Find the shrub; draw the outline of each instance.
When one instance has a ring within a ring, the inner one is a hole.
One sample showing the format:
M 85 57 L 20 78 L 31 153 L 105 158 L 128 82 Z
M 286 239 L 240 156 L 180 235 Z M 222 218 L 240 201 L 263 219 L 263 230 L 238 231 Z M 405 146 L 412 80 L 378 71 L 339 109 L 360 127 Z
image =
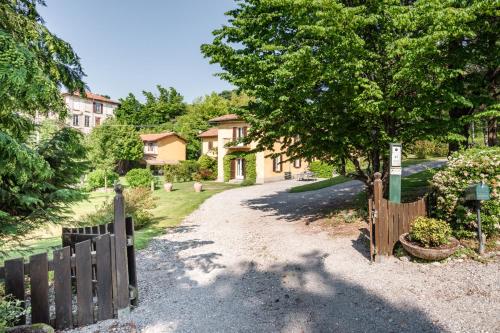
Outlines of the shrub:
M 452 231 L 450 225 L 444 221 L 436 219 L 425 217 L 417 217 L 413 222 L 410 231 L 409 236 L 410 240 L 421 244 L 426 247 L 438 247 L 441 245 L 448 244 L 451 236 Z
M 119 179 L 119 175 L 113 171 L 107 171 L 100 169 L 98 169 L 91 172 L 87 175 L 87 180 L 86 189 L 89 191 L 96 190 L 94 189 L 105 187 L 105 179 L 107 176 L 107 183 L 108 187 L 112 187 L 115 182 Z
M 199 169 L 198 161 L 189 160 L 187 161 L 182 161 L 178 164 L 172 165 L 165 165 L 164 170 L 165 181 L 170 182 L 185 182 L 193 180 L 193 175 L 198 173 Z
M 4 297 L 0 297 L 0 332 L 2 332 L 7 328 L 11 327 L 15 325 L 18 318 L 28 313 L 29 309 L 24 309 L 20 300 L 16 300 L 10 296 Z
M 482 181 L 490 187 L 491 200 L 482 202 L 481 215 L 483 232 L 488 236 L 500 234 L 500 147 L 473 149 L 452 155 L 446 168 L 436 173 L 433 177 L 431 183 L 435 194 L 436 216 L 448 222 L 452 225 L 455 235 L 460 238 L 467 237 L 474 237 L 476 233 L 476 217 L 464 199 L 464 192 L 468 186 Z
M 448 146 L 444 143 L 426 140 L 420 140 L 415 142 L 412 146 L 409 147 L 409 152 L 415 155 L 417 158 L 424 159 L 428 157 L 437 157 L 446 156 L 448 152 Z
M 129 186 L 133 188 L 142 187 L 150 187 L 151 183 L 154 179 L 154 178 L 150 170 L 146 169 L 132 169 L 127 173 L 125 177 L 127 182 Z
M 198 160 L 199 172 L 202 180 L 215 180 L 217 177 L 217 160 L 207 155 L 202 155 Z
M 324 162 L 320 161 L 314 161 L 310 163 L 309 168 L 317 177 L 322 178 L 331 178 L 333 174 L 334 166 Z
M 124 190 L 125 208 L 126 216 L 131 216 L 134 222 L 134 226 L 137 231 L 149 225 L 153 221 L 153 217 L 149 210 L 156 208 L 156 199 L 149 189 L 143 187 L 141 188 L 133 188 Z M 82 218 L 80 224 L 84 226 L 91 226 L 104 224 L 113 222 L 114 214 L 113 200 L 109 200 L 102 205 L 96 212 L 88 214 Z

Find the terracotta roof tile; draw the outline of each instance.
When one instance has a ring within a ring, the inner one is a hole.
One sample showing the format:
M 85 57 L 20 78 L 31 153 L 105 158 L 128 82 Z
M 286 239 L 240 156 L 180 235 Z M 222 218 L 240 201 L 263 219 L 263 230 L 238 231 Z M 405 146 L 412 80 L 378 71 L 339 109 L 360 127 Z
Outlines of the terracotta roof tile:
M 215 118 L 209 120 L 210 123 L 224 122 L 227 121 L 234 121 L 241 120 L 239 116 L 235 114 L 228 114 L 226 115 L 225 115 Z
M 112 104 L 116 104 L 117 105 L 121 103 L 114 101 L 106 97 L 87 91 L 85 97 L 88 99 L 95 100 Z M 72 93 L 74 94 L 66 93 L 62 94 L 65 96 L 71 96 L 71 95 L 75 96 L 79 96 L 81 95 L 77 92 Z
M 199 134 L 198 137 L 202 138 L 205 137 L 217 137 L 218 135 L 218 129 L 216 127 L 212 127 L 206 131 Z
M 141 140 L 147 142 L 152 142 L 157 141 L 170 136 L 176 136 L 182 140 L 184 141 L 186 140 L 177 134 L 178 133 L 172 132 L 163 132 L 163 133 L 143 134 L 140 135 Z

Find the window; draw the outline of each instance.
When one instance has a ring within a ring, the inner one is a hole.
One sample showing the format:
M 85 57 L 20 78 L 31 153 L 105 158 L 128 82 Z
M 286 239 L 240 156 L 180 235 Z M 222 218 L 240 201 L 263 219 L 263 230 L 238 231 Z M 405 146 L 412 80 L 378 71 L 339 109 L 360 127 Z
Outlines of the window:
M 282 159 L 281 154 L 273 159 L 273 172 L 281 172 L 282 170 Z
M 246 137 L 247 135 L 247 127 L 233 127 L 233 141 L 237 141 L 242 139 Z M 239 145 L 237 146 L 243 146 L 243 143 L 241 142 L 237 144 Z
M 296 159 L 293 164 L 295 168 L 300 168 L 301 166 L 301 159 Z
M 102 103 L 94 102 L 93 105 L 94 113 L 98 114 L 102 114 L 103 112 L 103 105 Z
M 101 118 L 97 117 L 95 119 L 95 126 L 99 126 L 101 121 Z
M 213 141 L 210 140 L 208 143 L 208 150 L 212 150 L 213 148 Z
M 84 126 L 86 127 L 90 127 L 90 116 L 88 116 L 86 115 L 84 119 Z
M 147 151 L 150 152 L 154 152 L 154 144 L 151 142 L 150 141 L 147 145 Z
M 79 126 L 79 116 L 77 115 L 73 115 L 72 122 L 74 127 L 75 126 Z

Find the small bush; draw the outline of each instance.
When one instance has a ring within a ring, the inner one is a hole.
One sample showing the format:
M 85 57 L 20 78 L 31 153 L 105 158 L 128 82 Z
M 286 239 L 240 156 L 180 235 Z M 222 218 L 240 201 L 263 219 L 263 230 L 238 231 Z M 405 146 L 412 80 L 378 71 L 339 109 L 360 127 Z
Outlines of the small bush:
M 409 152 L 413 154 L 420 159 L 424 159 L 428 157 L 439 157 L 446 156 L 448 152 L 448 146 L 444 143 L 426 140 L 420 140 L 415 142 L 412 146 L 409 147 Z
M 331 178 L 333 174 L 334 166 L 321 161 L 314 161 L 310 163 L 309 168 L 316 176 L 316 177 L 323 178 Z
M 21 301 L 17 300 L 10 296 L 5 297 L 0 297 L 0 332 L 2 332 L 7 328 L 11 327 L 15 325 L 18 318 L 28 313 L 29 309 L 24 309 Z
M 202 155 L 198 160 L 198 164 L 200 169 L 205 169 L 213 171 L 211 172 L 216 172 L 217 170 L 217 160 L 207 155 Z
M 434 175 L 431 182 L 434 191 L 435 203 L 435 213 L 437 217 L 450 223 L 457 238 L 475 237 L 477 228 L 476 217 L 469 203 L 465 201 L 464 196 L 465 189 L 472 184 L 483 182 L 490 187 L 491 200 L 482 202 L 481 212 L 482 230 L 488 237 L 500 234 L 500 147 L 495 148 L 471 149 L 452 155 L 446 167 Z
M 105 180 L 107 176 L 107 186 L 111 188 L 119 178 L 119 175 L 115 172 L 98 169 L 91 172 L 87 175 L 87 180 L 86 189 L 89 191 L 96 190 L 94 189 L 105 187 Z
M 125 208 L 126 216 L 132 216 L 134 223 L 135 230 L 139 230 L 149 225 L 153 220 L 153 216 L 149 211 L 157 206 L 156 199 L 149 189 L 143 187 L 141 188 L 135 188 L 124 190 Z M 113 200 L 109 200 L 102 205 L 96 212 L 84 216 L 79 224 L 83 226 L 91 226 L 104 224 L 113 222 L 114 214 Z
M 170 182 L 187 182 L 193 180 L 193 175 L 198 173 L 199 169 L 198 161 L 187 160 L 189 161 L 182 161 L 178 164 L 172 165 L 166 165 L 164 169 L 164 173 L 165 181 Z
M 451 236 L 452 230 L 449 224 L 444 221 L 436 219 L 425 217 L 417 217 L 413 222 L 410 231 L 409 236 L 410 240 L 421 244 L 426 247 L 438 247 L 445 244 L 448 244 Z
M 150 170 L 146 169 L 132 169 L 127 173 L 125 177 L 127 182 L 129 186 L 133 188 L 142 187 L 150 187 L 151 183 L 154 179 L 154 178 Z

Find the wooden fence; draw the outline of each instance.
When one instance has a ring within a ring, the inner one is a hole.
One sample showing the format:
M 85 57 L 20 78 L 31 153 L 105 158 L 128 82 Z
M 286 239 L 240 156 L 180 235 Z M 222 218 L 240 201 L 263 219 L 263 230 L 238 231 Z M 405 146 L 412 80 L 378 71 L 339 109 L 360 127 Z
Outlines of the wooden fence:
M 47 252 L 29 256 L 29 261 L 25 263 L 23 257 L 5 261 L 5 266 L 0 268 L 0 277 L 5 283 L 5 293 L 30 305 L 31 323 L 47 323 L 58 329 L 64 329 L 86 325 L 126 314 L 130 305 L 137 305 L 138 298 L 134 242 L 134 226 L 131 218 L 125 218 L 125 209 L 122 188 L 117 186 L 114 201 L 114 222 L 105 225 L 81 228 L 64 228 L 62 235 L 63 248 L 53 251 L 53 260 L 48 260 Z M 53 272 L 53 283 L 49 284 L 49 272 Z M 28 319 L 23 317 L 17 324 L 24 324 Z
M 383 198 L 383 186 L 380 173 L 375 173 L 374 194 L 373 200 L 369 200 L 369 210 L 370 214 L 369 218 L 370 246 L 370 250 L 371 260 L 380 261 L 382 256 L 392 256 L 394 246 L 399 239 L 399 235 L 409 232 L 412 221 L 417 217 L 427 215 L 427 203 L 424 197 L 414 202 L 408 203 L 393 203 Z

